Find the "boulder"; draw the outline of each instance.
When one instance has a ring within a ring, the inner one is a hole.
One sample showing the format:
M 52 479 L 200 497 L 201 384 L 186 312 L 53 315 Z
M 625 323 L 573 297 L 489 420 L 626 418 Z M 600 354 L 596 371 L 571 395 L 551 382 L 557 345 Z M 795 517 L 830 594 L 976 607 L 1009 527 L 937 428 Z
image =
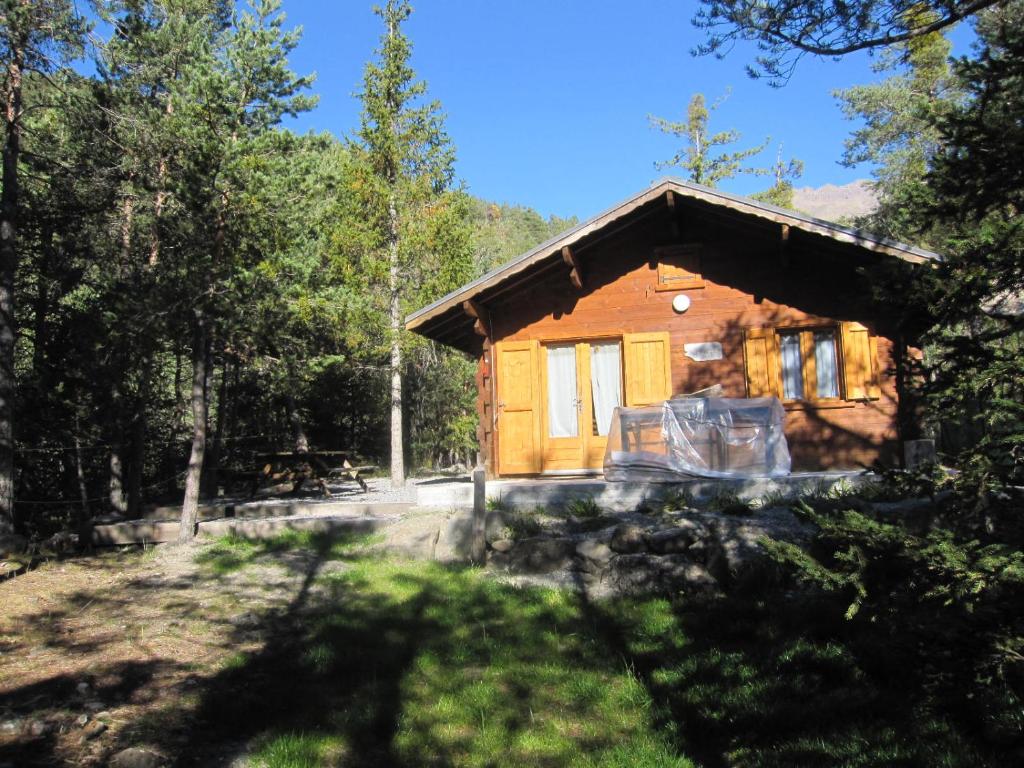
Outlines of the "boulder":
M 576 546 L 576 554 L 581 558 L 599 565 L 606 565 L 610 561 L 614 554 L 610 546 L 606 543 L 598 539 L 589 538 L 579 542 Z
M 518 541 L 510 553 L 510 569 L 519 573 L 545 573 L 566 568 L 570 565 L 572 557 L 575 551 L 575 543 L 572 539 L 552 537 L 534 537 Z
M 731 586 L 760 579 L 769 571 L 774 571 L 775 566 L 767 557 L 761 542 L 764 537 L 806 546 L 814 535 L 814 527 L 802 522 L 789 510 L 781 508 L 770 508 L 754 514 L 741 516 L 701 513 L 701 520 L 714 534 L 707 539 L 706 565 L 708 569 L 722 585 Z
M 499 539 L 491 542 L 491 547 L 495 552 L 506 553 L 512 550 L 515 545 L 515 541 L 508 539 Z
M 711 596 L 720 592 L 720 585 L 703 566 L 692 561 L 684 555 L 667 555 L 661 556 L 642 553 L 619 556 L 612 561 L 608 580 L 613 589 L 622 594 L 667 593 L 681 592 L 697 596 Z
M 674 527 L 663 530 L 647 533 L 644 538 L 647 548 L 655 554 L 677 554 L 686 551 L 697 542 L 705 540 L 710 534 L 708 528 L 698 521 L 683 519 Z
M 510 567 L 511 561 L 511 557 L 509 553 L 493 551 L 489 551 L 487 554 L 487 563 L 488 567 L 498 570 L 506 570 Z
M 642 551 L 645 547 L 645 532 L 643 528 L 637 525 L 627 523 L 617 526 L 613 531 L 609 545 L 612 551 L 622 554 L 632 554 Z
M 166 758 L 158 753 L 144 748 L 132 747 L 115 754 L 109 761 L 110 768 L 159 768 L 167 764 Z

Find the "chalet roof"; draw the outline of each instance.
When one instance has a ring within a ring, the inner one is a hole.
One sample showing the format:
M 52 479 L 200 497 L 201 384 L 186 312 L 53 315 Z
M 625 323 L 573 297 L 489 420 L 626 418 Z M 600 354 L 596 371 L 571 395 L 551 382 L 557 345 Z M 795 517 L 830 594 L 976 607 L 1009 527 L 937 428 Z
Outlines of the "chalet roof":
M 910 263 L 919 263 L 942 259 L 936 253 L 797 212 L 672 177 L 657 180 L 649 187 L 576 226 L 542 243 L 534 248 L 407 316 L 406 328 L 432 337 L 429 327 L 434 320 L 458 308 L 459 313 L 464 302 L 475 299 L 545 262 L 562 259 L 562 250 L 608 228 L 647 205 L 672 196 L 695 201 L 782 225 L 787 225 L 790 229 L 821 236 L 874 253 L 897 258 Z

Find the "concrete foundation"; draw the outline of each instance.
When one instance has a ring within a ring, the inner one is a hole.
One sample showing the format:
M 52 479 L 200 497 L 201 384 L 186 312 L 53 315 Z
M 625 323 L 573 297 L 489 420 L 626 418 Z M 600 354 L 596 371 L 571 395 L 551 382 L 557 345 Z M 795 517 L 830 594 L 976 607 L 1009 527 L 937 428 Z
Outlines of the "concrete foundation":
M 591 499 L 604 510 L 620 512 L 633 510 L 644 501 L 656 501 L 674 493 L 688 492 L 698 500 L 712 498 L 723 493 L 735 493 L 741 500 L 749 501 L 771 494 L 796 495 L 813 491 L 826 491 L 841 485 L 851 486 L 870 481 L 873 476 L 859 471 L 837 471 L 793 474 L 782 478 L 762 478 L 739 480 L 713 479 L 694 479 L 677 483 L 631 482 L 608 482 L 599 478 L 537 478 L 496 480 L 487 483 L 487 499 L 500 499 L 503 506 L 513 509 L 531 509 L 541 506 L 553 510 L 562 508 L 575 499 Z M 471 509 L 473 502 L 473 485 L 467 480 L 441 483 L 422 483 L 417 486 L 417 503 L 419 507 L 450 509 Z

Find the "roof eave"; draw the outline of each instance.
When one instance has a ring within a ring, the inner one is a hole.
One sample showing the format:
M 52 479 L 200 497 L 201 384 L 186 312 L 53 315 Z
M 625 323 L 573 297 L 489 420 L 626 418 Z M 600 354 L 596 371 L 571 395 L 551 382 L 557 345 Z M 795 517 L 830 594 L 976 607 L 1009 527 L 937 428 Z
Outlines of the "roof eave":
M 772 205 L 678 179 L 667 177 L 586 221 L 542 243 L 534 248 L 407 316 L 405 322 L 406 329 L 413 331 L 466 301 L 543 261 L 556 255 L 566 246 L 572 246 L 588 235 L 598 231 L 670 191 L 682 196 L 782 224 L 913 263 L 942 260 L 936 253 Z

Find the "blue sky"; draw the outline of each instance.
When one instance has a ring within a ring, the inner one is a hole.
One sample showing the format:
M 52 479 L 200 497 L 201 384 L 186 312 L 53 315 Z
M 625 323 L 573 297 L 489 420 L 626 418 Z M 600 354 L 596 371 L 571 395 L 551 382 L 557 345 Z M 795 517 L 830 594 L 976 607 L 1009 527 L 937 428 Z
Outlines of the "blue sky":
M 866 55 L 855 55 L 836 61 L 804 58 L 788 85 L 779 90 L 745 76 L 744 65 L 754 57 L 750 48 L 737 47 L 725 60 L 692 57 L 689 52 L 702 37 L 690 22 L 697 3 L 691 1 L 523 0 L 490 3 L 483 0 L 419 0 L 405 30 L 414 44 L 412 66 L 446 110 L 448 130 L 458 150 L 458 174 L 473 194 L 492 200 L 529 205 L 544 214 L 590 216 L 663 176 L 652 164 L 674 155 L 674 140 L 648 127 L 647 114 L 680 119 L 691 95 L 700 90 L 711 100 L 731 88 L 731 96 L 713 116 L 712 128 L 741 130 L 743 148 L 773 138 L 762 164 L 770 164 L 781 141 L 786 155 L 803 159 L 806 172 L 797 185 L 841 184 L 870 175 L 870 168 L 846 169 L 836 162 L 853 125 L 842 118 L 831 91 L 877 78 Z M 289 26 L 303 25 L 305 37 L 291 59 L 298 72 L 317 72 L 318 109 L 290 122 L 294 130 L 325 130 L 342 137 L 358 124 L 359 102 L 352 96 L 359 90 L 363 65 L 378 43 L 381 27 L 367 0 L 283 0 Z M 744 195 L 767 186 L 764 178 L 739 177 L 721 185 L 727 190 Z M 971 31 L 962 28 L 952 34 L 957 52 L 966 53 Z

